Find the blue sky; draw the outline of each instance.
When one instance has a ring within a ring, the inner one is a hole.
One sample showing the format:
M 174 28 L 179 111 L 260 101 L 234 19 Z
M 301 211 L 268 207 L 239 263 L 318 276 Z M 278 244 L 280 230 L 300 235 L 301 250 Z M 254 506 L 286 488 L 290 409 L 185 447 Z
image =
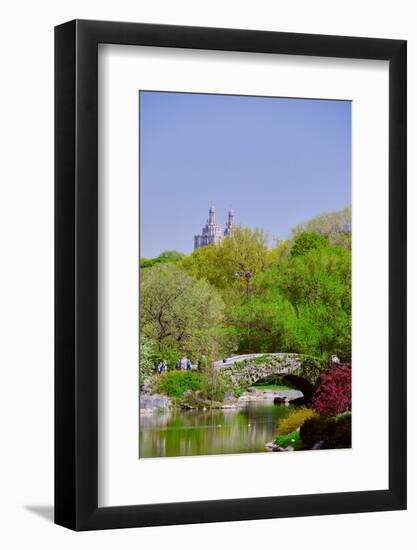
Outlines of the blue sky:
M 210 204 L 215 205 L 218 222 L 223 230 L 229 207 L 234 209 L 237 223 L 249 227 L 262 227 L 272 236 L 287 237 L 292 227 L 323 212 L 340 209 L 351 204 L 351 102 L 339 101 L 156 92 L 140 92 L 140 244 L 142 257 L 155 257 L 165 250 L 176 250 L 186 253 L 192 252 L 194 234 L 199 234 L 206 221 Z

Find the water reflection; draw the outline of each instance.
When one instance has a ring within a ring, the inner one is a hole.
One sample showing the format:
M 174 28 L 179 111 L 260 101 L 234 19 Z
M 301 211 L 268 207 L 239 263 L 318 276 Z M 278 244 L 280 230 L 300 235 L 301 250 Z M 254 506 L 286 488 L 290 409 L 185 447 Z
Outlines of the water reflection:
M 265 452 L 265 443 L 272 440 L 277 434 L 277 428 L 279 420 L 287 415 L 292 407 L 277 406 L 270 402 L 265 403 L 247 403 L 243 408 L 228 410 L 187 411 L 177 411 L 149 416 L 141 416 L 140 421 L 140 458 L 181 456 L 192 455 L 227 454 Z

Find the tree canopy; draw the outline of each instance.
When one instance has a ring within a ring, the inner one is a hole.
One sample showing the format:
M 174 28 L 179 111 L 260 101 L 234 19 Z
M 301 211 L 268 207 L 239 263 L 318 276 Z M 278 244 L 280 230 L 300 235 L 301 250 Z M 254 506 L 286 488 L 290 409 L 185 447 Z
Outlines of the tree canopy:
M 140 293 L 140 328 L 145 348 L 142 360 L 149 366 L 149 361 L 165 358 L 172 365 L 181 354 L 186 354 L 196 362 L 203 357 L 210 360 L 219 359 L 232 353 L 275 352 L 302 353 L 327 360 L 334 353 L 347 363 L 351 358 L 351 284 L 350 207 L 341 211 L 322 215 L 294 228 L 289 239 L 277 242 L 269 249 L 267 236 L 263 230 L 238 227 L 218 244 L 203 247 L 188 255 L 169 250 L 154 259 L 141 262 Z M 247 281 L 251 292 L 246 292 Z M 244 277 L 250 272 L 250 280 Z
M 342 246 L 350 249 L 351 243 L 351 228 L 352 224 L 351 219 L 351 207 L 347 207 L 339 211 L 335 211 L 322 214 L 311 219 L 304 223 L 297 225 L 292 229 L 291 236 L 293 239 L 303 232 L 315 232 L 328 239 L 330 244 Z
M 267 241 L 267 237 L 264 231 L 260 229 L 253 229 L 237 226 L 231 235 L 225 238 L 218 245 L 211 245 L 195 250 L 192 254 L 181 261 L 181 266 L 193 276 L 199 279 L 204 279 L 217 288 L 222 290 L 223 297 L 227 303 L 240 299 L 245 288 L 245 281 L 236 273 L 245 273 L 250 272 L 254 275 L 266 269 L 269 259 Z
M 317 232 L 308 232 L 304 231 L 297 236 L 294 240 L 291 250 L 291 256 L 295 257 L 303 255 L 313 250 L 317 250 L 324 249 L 329 247 L 329 243 L 327 239 L 323 237 Z
M 140 312 L 141 334 L 157 344 L 159 349 L 166 351 L 168 347 L 180 353 L 196 354 L 196 348 L 202 353 L 209 348 L 211 353 L 221 353 L 223 346 L 230 350 L 231 342 L 224 342 L 224 331 L 223 327 L 224 311 L 224 303 L 219 293 L 204 280 L 198 280 L 189 275 L 186 271 L 173 264 L 163 264 L 144 270 L 141 276 L 140 287 Z
M 161 253 L 158 257 L 150 259 L 141 258 L 140 263 L 140 268 L 148 268 L 158 264 L 173 263 L 180 261 L 181 259 L 185 257 L 185 254 L 174 250 L 168 250 L 170 251 L 165 251 Z

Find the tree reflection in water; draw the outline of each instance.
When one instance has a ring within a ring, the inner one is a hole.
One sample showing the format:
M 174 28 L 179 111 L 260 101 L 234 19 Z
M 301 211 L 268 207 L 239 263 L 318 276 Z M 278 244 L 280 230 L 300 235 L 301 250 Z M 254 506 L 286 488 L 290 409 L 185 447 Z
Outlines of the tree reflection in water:
M 265 403 L 247 403 L 244 407 L 237 409 L 194 411 L 177 411 L 149 416 L 141 416 L 140 421 L 140 458 L 220 454 L 226 454 L 266 452 L 265 444 L 277 436 L 279 420 L 287 415 L 293 407 L 279 406 Z

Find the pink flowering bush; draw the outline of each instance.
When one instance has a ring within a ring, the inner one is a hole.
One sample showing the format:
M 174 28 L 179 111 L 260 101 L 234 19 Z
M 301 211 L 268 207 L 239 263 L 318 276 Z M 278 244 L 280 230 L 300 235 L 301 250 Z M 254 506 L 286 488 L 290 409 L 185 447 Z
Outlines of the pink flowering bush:
M 313 406 L 321 415 L 332 416 L 351 410 L 351 363 L 346 363 L 333 367 L 321 375 L 318 383 L 311 400 Z

